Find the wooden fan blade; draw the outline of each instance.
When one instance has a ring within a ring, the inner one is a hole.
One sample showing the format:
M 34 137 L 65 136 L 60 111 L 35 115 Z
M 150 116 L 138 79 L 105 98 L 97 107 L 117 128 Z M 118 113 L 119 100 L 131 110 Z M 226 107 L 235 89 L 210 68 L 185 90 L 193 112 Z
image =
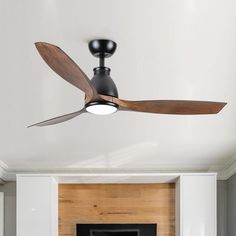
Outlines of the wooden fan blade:
M 192 115 L 211 114 L 215 114 L 219 112 L 227 103 L 220 102 L 200 101 L 196 101 L 174 100 L 158 100 L 136 101 L 132 101 L 122 100 L 114 97 L 99 95 L 102 98 L 107 101 L 110 101 L 118 105 L 119 105 L 119 109 L 123 110 L 132 111 L 142 112 L 155 113 L 163 114 L 186 115 Z
M 39 127 L 52 125 L 64 122 L 73 118 L 83 113 L 86 113 L 86 110 L 83 108 L 82 110 L 72 113 L 71 113 L 57 117 L 46 120 L 29 126 L 26 128 L 34 127 L 32 126 L 37 126 Z
M 86 75 L 74 61 L 62 50 L 58 47 L 54 45 L 48 43 L 42 42 L 36 42 L 35 45 L 37 49 L 41 56 L 48 65 L 53 70 L 64 79 L 68 82 L 80 89 L 86 94 L 86 100 L 89 101 L 98 97 L 97 91 L 96 90 Z

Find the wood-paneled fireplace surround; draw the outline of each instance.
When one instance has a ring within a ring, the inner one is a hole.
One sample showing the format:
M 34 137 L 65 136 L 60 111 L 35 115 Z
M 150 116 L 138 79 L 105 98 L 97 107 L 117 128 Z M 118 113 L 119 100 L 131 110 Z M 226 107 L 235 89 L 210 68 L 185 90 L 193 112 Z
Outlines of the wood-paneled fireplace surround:
M 59 184 L 59 236 L 76 236 L 76 224 L 81 223 L 134 223 L 157 223 L 157 236 L 175 236 L 175 183 L 166 183 L 164 184 Z

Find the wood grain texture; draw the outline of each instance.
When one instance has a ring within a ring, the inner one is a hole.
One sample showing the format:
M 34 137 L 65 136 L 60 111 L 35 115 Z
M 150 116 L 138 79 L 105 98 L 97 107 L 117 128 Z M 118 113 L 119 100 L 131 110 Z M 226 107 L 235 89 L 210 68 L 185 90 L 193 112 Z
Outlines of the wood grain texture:
M 120 110 L 153 113 L 163 114 L 184 115 L 195 115 L 212 114 L 216 114 L 220 112 L 227 103 L 221 102 L 202 101 L 180 100 L 148 100 L 132 101 L 124 100 L 114 97 L 99 94 L 100 98 L 114 103 L 118 105 Z
M 61 184 L 59 187 L 59 236 L 76 236 L 76 224 L 79 223 L 157 223 L 157 232 L 158 236 L 175 236 L 175 184 L 94 184 L 90 185 L 74 184 Z
M 35 45 L 38 51 L 41 56 L 51 69 L 59 75 L 65 80 L 76 87 L 83 91 L 86 95 L 87 102 L 88 101 L 99 98 L 96 90 L 87 76 L 81 69 L 63 50 L 56 46 L 45 42 L 36 42 Z
M 38 126 L 39 127 L 52 125 L 64 122 L 69 120 L 75 118 L 75 117 L 87 112 L 85 109 L 86 108 L 84 108 L 80 110 L 75 112 L 60 116 L 49 119 L 38 123 L 36 123 L 27 127 L 28 128 L 35 126 Z

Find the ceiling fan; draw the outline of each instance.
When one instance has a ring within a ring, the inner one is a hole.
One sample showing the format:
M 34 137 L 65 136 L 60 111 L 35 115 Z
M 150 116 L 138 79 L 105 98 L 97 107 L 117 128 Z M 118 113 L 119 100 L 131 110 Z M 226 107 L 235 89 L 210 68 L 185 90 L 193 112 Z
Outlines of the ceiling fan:
M 92 55 L 99 58 L 99 66 L 93 69 L 94 71 L 94 75 L 91 81 L 75 62 L 63 51 L 58 47 L 49 43 L 41 42 L 35 43 L 38 52 L 51 69 L 53 70 L 65 80 L 81 90 L 85 93 L 85 105 L 81 110 L 44 121 L 29 126 L 27 127 L 38 126 L 45 126 L 60 123 L 68 120 L 87 112 L 95 114 L 104 115 L 110 114 L 120 110 L 163 114 L 186 115 L 216 114 L 227 104 L 222 102 L 198 101 L 170 100 L 155 100 L 133 101 L 123 100 L 118 98 L 118 91 L 116 86 L 110 76 L 110 68 L 105 67 L 105 59 L 113 55 L 116 49 L 116 44 L 113 40 L 100 39 L 96 39 L 89 42 L 89 49 Z

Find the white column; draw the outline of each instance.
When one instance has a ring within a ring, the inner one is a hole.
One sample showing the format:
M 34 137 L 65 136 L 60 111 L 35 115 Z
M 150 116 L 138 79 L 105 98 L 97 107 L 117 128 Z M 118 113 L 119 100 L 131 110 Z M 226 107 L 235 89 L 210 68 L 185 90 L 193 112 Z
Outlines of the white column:
M 58 226 L 58 185 L 54 178 L 45 176 L 41 177 L 23 176 L 18 176 L 17 179 L 17 236 L 57 236 L 58 234 L 57 230 Z
M 180 228 L 177 227 L 178 230 L 177 235 L 184 236 L 216 236 L 216 175 L 214 174 L 210 175 L 206 174 L 207 175 L 185 175 L 181 176 L 177 185 L 177 189 L 178 189 L 176 198 L 179 198 L 179 206 L 176 207 L 178 211 L 177 214 L 178 219 L 180 222 Z

